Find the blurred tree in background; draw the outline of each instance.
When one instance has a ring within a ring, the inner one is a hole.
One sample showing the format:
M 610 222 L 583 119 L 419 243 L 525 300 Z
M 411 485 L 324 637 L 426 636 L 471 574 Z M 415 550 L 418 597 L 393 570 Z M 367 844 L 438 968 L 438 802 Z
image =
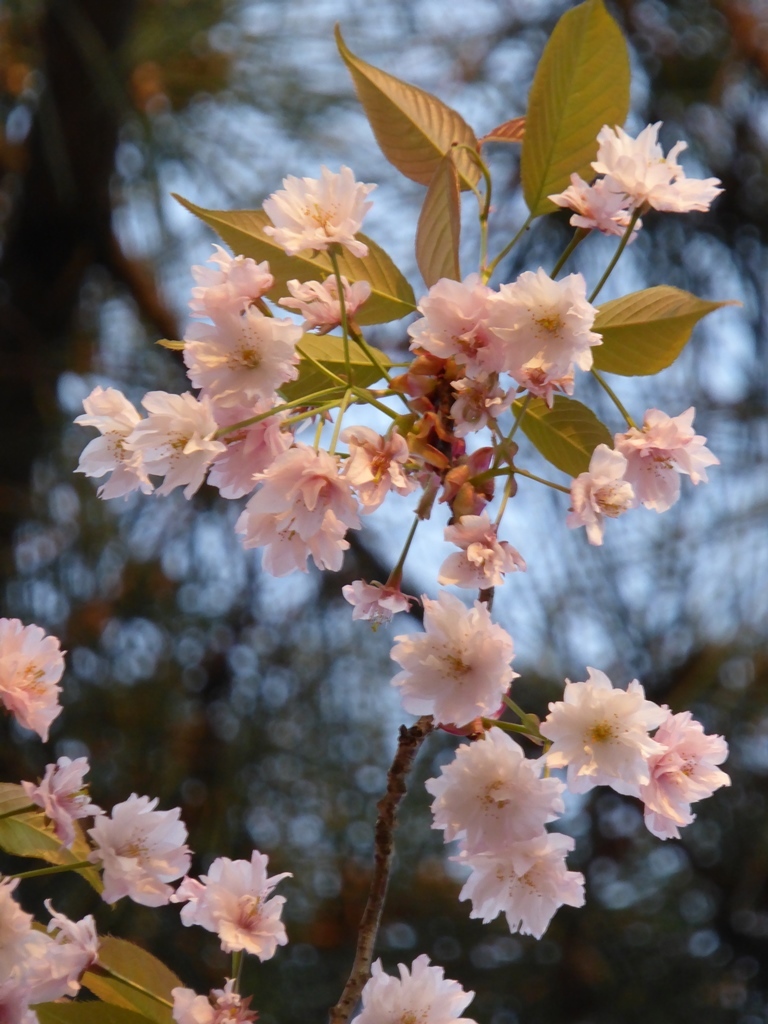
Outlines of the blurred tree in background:
M 368 880 L 375 801 L 382 791 L 400 712 L 388 685 L 391 632 L 370 633 L 339 599 L 340 583 L 359 577 L 384 579 L 379 563 L 393 538 L 362 536 L 341 574 L 272 581 L 233 536 L 234 515 L 214 493 L 100 504 L 90 481 L 71 475 L 88 435 L 70 423 L 94 383 L 112 383 L 138 400 L 146 389 L 184 390 L 180 360 L 152 342 L 182 334 L 190 264 L 204 262 L 211 238 L 168 195 L 175 190 L 208 207 L 257 207 L 285 173 L 315 175 L 320 165 L 352 164 L 359 180 L 382 182 L 367 230 L 416 276 L 402 224 L 414 221 L 423 190 L 383 165 L 331 40 L 336 19 L 356 53 L 454 103 L 479 132 L 523 112 L 531 76 L 548 33 L 567 3 L 477 0 L 468 11 L 442 0 L 238 0 L 10 0 L 0 12 L 0 344 L 1 348 L 0 545 L 3 613 L 47 626 L 69 650 L 63 713 L 45 750 L 3 720 L 3 778 L 33 778 L 59 754 L 91 755 L 94 798 L 107 808 L 134 790 L 182 807 L 201 871 L 216 855 L 247 856 L 255 844 L 295 878 L 285 886 L 290 945 L 245 979 L 267 1024 L 323 1019 L 345 977 Z M 638 378 L 631 404 L 678 413 L 690 403 L 722 466 L 658 525 L 652 512 L 618 528 L 602 550 L 552 527 L 565 508 L 547 494 L 521 493 L 513 504 L 514 542 L 528 558 L 529 572 L 497 596 L 496 612 L 517 639 L 520 704 L 543 713 L 566 676 L 582 679 L 586 660 L 624 681 L 636 675 L 675 711 L 687 708 L 731 742 L 733 787 L 707 803 L 680 843 L 653 840 L 634 801 L 604 792 L 571 808 L 564 825 L 580 840 L 572 865 L 588 873 L 588 904 L 581 912 L 564 908 L 540 943 L 471 921 L 439 838 L 431 834 L 423 782 L 451 752 L 453 739 L 433 736 L 422 756 L 398 836 L 400 858 L 379 946 L 387 964 L 426 952 L 477 995 L 472 1016 L 490 1024 L 768 1021 L 768 810 L 765 778 L 768 771 L 768 332 L 765 285 L 768 268 L 768 12 L 759 0 L 624 0 L 613 5 L 636 57 L 633 127 L 663 119 L 665 145 L 685 137 L 691 163 L 721 178 L 726 189 L 708 216 L 652 217 L 628 254 L 623 279 L 636 288 L 665 281 L 714 299 L 739 298 L 744 305 L 700 326 L 684 358 L 649 386 Z M 199 991 L 220 981 L 226 965 L 213 936 L 177 927 L 176 911 L 99 907 L 101 927 L 150 945 Z M 565 215 L 542 222 L 502 274 L 507 281 L 525 265 L 549 265 L 568 237 Z M 513 153 L 493 156 L 508 185 L 496 218 L 511 230 L 523 220 Z M 612 243 L 597 237 L 580 247 L 575 267 L 593 275 L 607 260 Z M 55 901 L 67 913 L 90 911 L 92 894 L 68 882 Z M 376 343 L 404 353 L 405 331 L 382 329 Z M 418 561 L 405 589 L 420 593 Z

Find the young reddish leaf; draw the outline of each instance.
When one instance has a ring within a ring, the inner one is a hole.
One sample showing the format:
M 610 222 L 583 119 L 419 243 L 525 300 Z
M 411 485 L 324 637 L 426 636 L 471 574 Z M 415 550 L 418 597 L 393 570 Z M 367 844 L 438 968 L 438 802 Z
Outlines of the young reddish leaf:
M 524 139 L 526 118 L 524 117 L 518 117 L 507 121 L 498 126 L 478 140 L 478 145 L 481 147 L 489 142 L 514 143 L 520 143 Z
M 455 144 L 463 144 L 477 150 L 477 142 L 474 132 L 459 114 L 432 94 L 405 82 L 361 60 L 348 49 L 337 25 L 336 38 L 340 54 L 350 72 L 360 101 L 383 154 L 405 176 L 422 184 L 429 185 L 442 159 Z M 455 157 L 462 190 L 477 184 L 481 172 L 467 154 L 460 151 Z
M 460 196 L 458 176 L 451 151 L 440 162 L 427 191 L 418 222 L 416 234 L 416 260 L 428 289 L 443 277 L 461 281 L 459 258 L 460 224 Z
M 336 375 L 346 379 L 346 371 L 342 336 L 334 334 L 320 336 L 312 334 L 304 334 L 298 347 L 300 358 L 298 378 L 281 386 L 280 393 L 287 401 L 293 401 L 334 386 L 334 380 L 325 374 L 308 359 L 301 354 L 304 353 L 327 368 Z M 368 387 L 380 379 L 380 373 L 357 344 L 350 338 L 349 347 L 353 383 L 361 387 Z M 382 366 L 387 369 L 391 362 L 385 354 L 373 346 L 369 346 L 378 358 Z
M 288 256 L 263 230 L 264 225 L 271 223 L 264 210 L 225 211 L 204 209 L 177 195 L 173 195 L 183 206 L 213 228 L 225 243 L 236 253 L 259 261 L 268 260 L 276 283 L 266 296 L 274 301 L 288 294 L 286 284 L 288 280 L 322 280 L 334 273 L 327 252 L 318 252 L 313 256 L 309 250 L 296 256 Z M 384 250 L 362 233 L 357 236 L 369 247 L 369 255 L 361 260 L 343 249 L 339 257 L 340 272 L 351 282 L 366 280 L 371 284 L 371 296 L 354 317 L 362 325 L 382 323 L 401 318 L 415 311 L 415 298 L 411 286 Z
M 613 447 L 612 434 L 591 410 L 578 401 L 555 395 L 552 410 L 542 398 L 531 398 L 521 422 L 520 427 L 539 452 L 555 467 L 573 477 L 588 470 L 590 459 L 595 447 L 602 442 Z M 522 407 L 524 399 L 519 399 L 512 405 L 517 413 Z
M 594 175 L 590 165 L 597 152 L 597 135 L 602 125 L 622 125 L 629 109 L 630 66 L 627 46 L 619 27 L 606 10 L 602 0 L 588 0 L 562 15 L 548 42 L 536 71 L 530 93 L 521 160 L 521 175 L 525 200 L 533 217 L 557 209 L 546 196 L 560 192 L 567 186 L 574 171 L 589 181 Z
M 721 307 L 735 303 L 703 300 L 685 291 L 669 286 L 656 286 L 608 302 L 601 306 L 594 323 L 594 330 L 602 335 L 603 344 L 592 349 L 595 369 L 627 376 L 639 376 L 655 374 L 673 363 L 686 344 L 696 323 L 709 313 Z

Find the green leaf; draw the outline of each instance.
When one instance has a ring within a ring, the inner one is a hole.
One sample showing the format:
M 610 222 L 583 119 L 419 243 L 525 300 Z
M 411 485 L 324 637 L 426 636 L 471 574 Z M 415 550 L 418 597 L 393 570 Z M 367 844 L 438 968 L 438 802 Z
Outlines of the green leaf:
M 288 256 L 262 229 L 271 222 L 264 210 L 226 211 L 204 209 L 174 193 L 178 202 L 210 226 L 236 254 L 250 257 L 258 261 L 268 260 L 276 283 L 266 296 L 274 301 L 289 294 L 285 282 L 294 279 L 301 281 L 324 279 L 334 273 L 328 254 L 320 251 L 314 255 L 308 250 L 296 256 Z M 415 298 L 411 286 L 384 250 L 360 233 L 357 237 L 369 247 L 369 255 L 363 259 L 357 258 L 344 249 L 339 256 L 340 273 L 351 282 L 366 280 L 371 284 L 372 295 L 355 316 L 356 321 L 362 325 L 389 322 L 403 317 L 415 311 Z
M 533 217 L 557 209 L 546 196 L 560 192 L 568 185 L 573 172 L 588 180 L 595 176 L 591 166 L 597 151 L 597 135 L 602 125 L 623 125 L 629 108 L 630 67 L 627 46 L 621 31 L 600 0 L 589 0 L 562 15 L 548 42 L 536 71 L 530 93 L 521 158 L 521 175 L 525 199 Z
M 35 1008 L 40 1024 L 152 1024 L 150 1019 L 136 1012 L 97 1001 L 69 1001 L 38 1004 Z
M 440 162 L 428 189 L 418 222 L 416 234 L 416 260 L 428 289 L 443 277 L 461 281 L 459 258 L 460 224 L 460 199 L 458 175 L 453 158 L 453 152 L 449 152 Z
M 16 856 L 43 860 L 52 865 L 65 865 L 86 861 L 91 849 L 80 828 L 76 824 L 76 837 L 71 849 L 64 848 L 42 811 L 31 811 L 11 817 L 0 818 L 0 849 Z M 30 805 L 30 801 L 24 794 L 21 787 L 5 784 L 0 792 L 0 812 Z M 76 869 L 77 873 L 87 880 L 99 893 L 103 888 L 98 870 L 94 867 Z M 14 790 L 19 795 L 14 797 Z
M 608 429 L 589 408 L 577 401 L 555 395 L 552 409 L 548 408 L 545 401 L 540 398 L 531 398 L 519 427 L 543 456 L 558 469 L 573 477 L 588 470 L 592 452 L 600 442 L 613 447 L 613 439 Z M 513 403 L 514 410 L 519 412 L 525 399 L 519 399 Z
M 158 339 L 155 344 L 170 350 L 183 351 L 185 345 L 184 341 L 165 339 Z
M 425 185 L 429 185 L 441 160 L 454 145 L 462 144 L 476 150 L 478 145 L 474 132 L 459 114 L 432 94 L 405 82 L 361 60 L 348 49 L 337 25 L 336 40 L 340 54 L 350 72 L 359 98 L 383 154 L 406 177 Z M 472 188 L 479 180 L 480 171 L 465 151 L 456 153 L 458 171 L 462 189 Z
M 0 815 L 11 813 L 30 806 L 31 802 L 21 786 L 17 784 L 4 783 L 0 783 Z
M 655 286 L 606 303 L 600 307 L 592 329 L 602 335 L 603 344 L 592 349 L 595 369 L 627 376 L 641 376 L 654 374 L 672 364 L 687 342 L 696 323 L 711 311 L 734 303 L 703 300 L 685 291 L 669 286 Z
M 324 365 L 334 374 L 346 378 L 343 339 L 338 335 L 324 335 L 304 334 L 299 344 L 300 354 L 299 375 L 296 381 L 289 382 L 281 386 L 280 392 L 287 401 L 292 401 L 333 386 L 335 382 L 307 359 L 302 356 L 302 352 Z M 349 344 L 353 383 L 361 387 L 367 387 L 380 379 L 380 373 L 356 343 L 351 338 Z M 369 346 L 378 358 L 384 369 L 391 365 L 387 356 L 373 346 Z
M 81 982 L 90 992 L 106 1003 L 126 1009 L 137 1011 L 157 1024 L 171 1024 L 172 989 L 182 984 L 175 974 L 160 961 L 145 950 L 128 941 L 112 937 L 108 937 L 102 940 L 99 952 L 99 967 L 86 971 Z

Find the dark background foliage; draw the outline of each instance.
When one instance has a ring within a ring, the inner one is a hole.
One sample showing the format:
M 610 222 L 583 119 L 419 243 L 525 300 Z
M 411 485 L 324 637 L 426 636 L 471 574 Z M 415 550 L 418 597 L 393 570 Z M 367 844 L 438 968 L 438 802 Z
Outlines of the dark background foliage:
M 210 239 L 166 198 L 176 188 L 205 206 L 255 207 L 285 173 L 313 174 L 321 163 L 351 163 L 360 179 L 382 181 L 382 205 L 368 228 L 412 271 L 406 236 L 423 192 L 383 168 L 330 41 L 334 18 L 360 55 L 455 102 L 480 132 L 524 111 L 530 77 L 549 30 L 567 3 L 478 3 L 459 14 L 447 0 L 369 3 L 187 0 L 15 0 L 0 10 L 0 373 L 0 552 L 2 613 L 39 623 L 60 636 L 69 653 L 62 714 L 45 748 L 3 720 L 3 779 L 33 778 L 59 754 L 91 756 L 94 799 L 106 808 L 135 790 L 182 809 L 200 871 L 217 855 L 247 857 L 254 845 L 270 854 L 272 870 L 295 872 L 283 886 L 291 943 L 266 965 L 248 964 L 246 980 L 265 1021 L 322 1020 L 346 976 L 369 873 L 374 809 L 394 745 L 399 710 L 388 685 L 390 634 L 352 624 L 338 585 L 356 577 L 381 578 L 388 534 L 362 535 L 340 574 L 274 583 L 231 532 L 236 512 L 205 489 L 195 498 L 99 503 L 92 482 L 72 475 L 85 436 L 71 421 L 94 382 L 112 382 L 136 398 L 151 388 L 185 389 L 178 357 L 152 346 L 155 338 L 181 336 L 190 263 L 204 261 Z M 726 189 L 709 216 L 652 218 L 628 255 L 627 288 L 665 281 L 709 297 L 741 299 L 741 311 L 703 325 L 682 361 L 658 381 L 637 383 L 632 400 L 678 412 L 691 403 L 723 466 L 658 526 L 651 516 L 595 552 L 574 536 L 552 543 L 551 519 L 564 511 L 543 496 L 522 504 L 515 539 L 531 565 L 524 602 L 509 583 L 497 606 L 524 652 L 517 700 L 538 713 L 591 659 L 622 681 L 638 674 L 656 699 L 693 712 L 731 742 L 733 787 L 707 802 L 681 842 L 660 843 L 645 833 L 637 804 L 605 791 L 573 809 L 564 826 L 578 838 L 573 864 L 588 875 L 588 906 L 562 910 L 541 942 L 470 920 L 439 838 L 430 832 L 423 782 L 450 753 L 453 739 L 434 736 L 422 755 L 398 836 L 398 864 L 378 949 L 389 967 L 425 951 L 477 995 L 472 1016 L 491 1024 L 759 1023 L 768 1019 L 768 834 L 767 483 L 768 429 L 765 289 L 768 233 L 768 13 L 760 0 L 625 0 L 611 6 L 630 40 L 635 68 L 635 125 L 663 119 L 665 145 L 686 137 L 701 175 L 719 175 Z M 73 914 L 97 910 L 103 930 L 134 937 L 162 956 L 198 992 L 220 982 L 227 965 L 208 933 L 178 927 L 175 908 L 94 907 L 94 895 L 76 881 L 55 886 L 57 907 Z M 547 218 L 505 273 L 552 260 L 567 239 L 566 217 Z M 521 222 L 514 159 L 498 155 L 500 221 Z M 609 253 L 598 241 L 582 258 L 585 273 Z M 50 883 L 25 890 L 30 908 L 50 890 Z M 402 330 L 376 340 L 403 349 Z M 412 590 L 431 585 L 416 563 Z

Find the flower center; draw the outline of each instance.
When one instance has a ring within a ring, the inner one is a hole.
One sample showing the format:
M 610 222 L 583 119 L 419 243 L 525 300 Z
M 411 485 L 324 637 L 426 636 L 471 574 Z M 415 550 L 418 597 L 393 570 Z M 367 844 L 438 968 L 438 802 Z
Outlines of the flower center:
M 563 324 L 559 313 L 552 312 L 539 318 L 535 318 L 535 323 L 544 330 L 550 333 L 556 333 L 562 329 Z
M 613 738 L 614 734 L 613 728 L 610 723 L 603 721 L 593 725 L 588 734 L 590 740 L 594 743 L 601 743 Z
M 250 894 L 247 894 L 240 897 L 238 901 L 238 923 L 242 928 L 251 928 L 260 914 L 261 898 Z

